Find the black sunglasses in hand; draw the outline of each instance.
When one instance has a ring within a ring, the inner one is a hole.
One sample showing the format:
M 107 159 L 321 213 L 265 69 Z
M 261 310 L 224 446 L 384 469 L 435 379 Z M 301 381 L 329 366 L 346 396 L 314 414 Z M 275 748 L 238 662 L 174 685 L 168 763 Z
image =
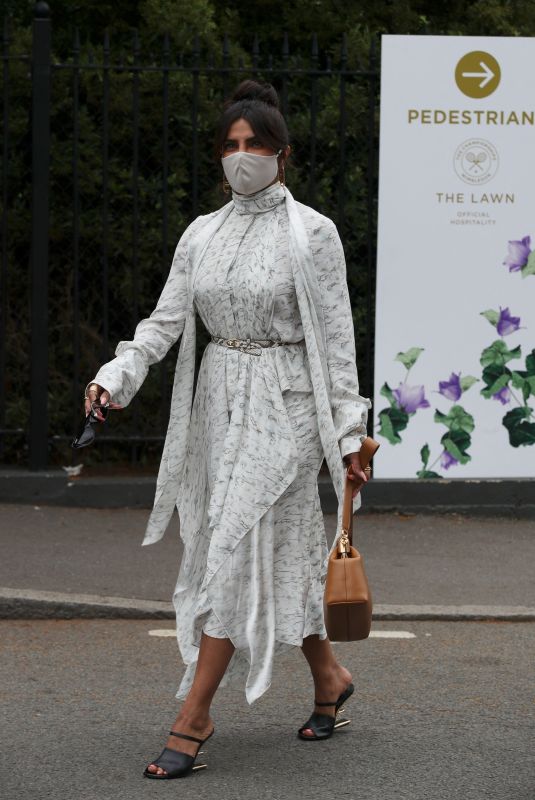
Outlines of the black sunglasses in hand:
M 109 410 L 122 408 L 122 406 L 116 403 L 109 402 L 103 405 L 96 402 L 91 403 L 91 408 L 89 413 L 86 417 L 78 434 L 71 443 L 71 447 L 77 449 L 87 446 L 93 443 L 96 435 L 96 425 L 105 421 L 108 415 Z

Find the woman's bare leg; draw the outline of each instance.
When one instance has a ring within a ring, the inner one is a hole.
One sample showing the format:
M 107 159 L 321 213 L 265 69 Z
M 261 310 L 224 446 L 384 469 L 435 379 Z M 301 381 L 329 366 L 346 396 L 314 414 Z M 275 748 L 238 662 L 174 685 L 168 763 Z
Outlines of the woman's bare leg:
M 352 681 L 351 673 L 338 663 L 330 642 L 328 638 L 321 640 L 318 635 L 312 635 L 303 639 L 302 651 L 309 664 L 314 682 L 315 692 L 315 699 L 319 702 L 326 702 L 337 699 Z M 335 704 L 331 706 L 314 707 L 317 712 L 334 716 L 335 710 Z M 309 729 L 305 729 L 304 734 L 314 737 L 314 732 Z
M 203 633 L 201 639 L 198 659 L 192 686 L 171 729 L 175 731 L 203 739 L 209 734 L 213 727 L 212 721 L 209 714 L 212 699 L 224 675 L 234 651 L 234 646 L 230 640 L 211 637 Z M 170 735 L 165 746 L 194 756 L 199 747 L 198 743 L 175 737 Z M 165 770 L 153 764 L 149 764 L 148 771 L 158 774 L 164 774 Z

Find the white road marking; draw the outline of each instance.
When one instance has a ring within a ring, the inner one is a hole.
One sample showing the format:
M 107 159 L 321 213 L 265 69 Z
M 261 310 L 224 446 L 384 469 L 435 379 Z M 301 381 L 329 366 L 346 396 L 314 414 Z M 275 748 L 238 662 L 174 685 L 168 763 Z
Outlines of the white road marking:
M 153 629 L 148 632 L 150 636 L 170 637 L 176 635 L 176 629 Z
M 417 638 L 414 633 L 407 631 L 376 630 L 370 632 L 370 638 L 408 639 Z M 176 629 L 153 629 L 148 632 L 150 636 L 168 637 L 172 637 L 176 635 Z

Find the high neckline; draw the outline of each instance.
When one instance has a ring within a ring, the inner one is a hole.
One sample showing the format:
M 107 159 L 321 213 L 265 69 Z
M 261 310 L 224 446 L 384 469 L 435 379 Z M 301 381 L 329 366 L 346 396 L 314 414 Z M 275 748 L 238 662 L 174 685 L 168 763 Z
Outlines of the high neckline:
M 285 187 L 278 182 L 270 185 L 251 195 L 240 195 L 232 190 L 232 198 L 237 214 L 251 214 L 262 213 L 270 210 L 285 200 Z

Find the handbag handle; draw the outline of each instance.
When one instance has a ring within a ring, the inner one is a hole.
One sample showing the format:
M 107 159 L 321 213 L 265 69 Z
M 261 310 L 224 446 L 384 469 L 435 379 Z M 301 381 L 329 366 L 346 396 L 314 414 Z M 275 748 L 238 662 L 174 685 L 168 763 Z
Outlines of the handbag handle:
M 353 524 L 353 500 L 352 495 L 353 483 L 347 476 L 347 470 L 346 475 L 344 491 L 342 522 L 342 531 L 338 546 L 338 551 L 341 556 L 347 555 L 352 544 Z M 359 452 L 361 467 L 369 476 L 371 472 L 370 462 L 380 445 L 381 444 L 371 437 L 367 436 L 362 444 Z

